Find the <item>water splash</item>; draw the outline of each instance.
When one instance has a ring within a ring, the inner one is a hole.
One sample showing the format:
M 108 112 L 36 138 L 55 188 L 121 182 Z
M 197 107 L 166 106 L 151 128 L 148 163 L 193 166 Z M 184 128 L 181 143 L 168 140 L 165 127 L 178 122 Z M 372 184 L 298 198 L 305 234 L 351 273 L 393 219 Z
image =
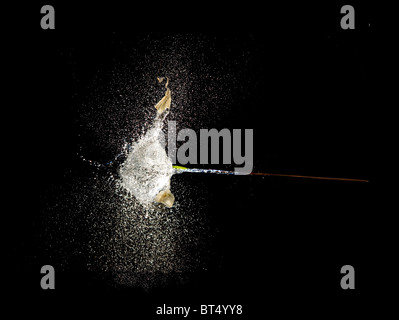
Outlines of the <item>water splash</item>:
M 162 133 L 162 118 L 158 115 L 152 128 L 147 131 L 145 135 L 132 145 L 132 149 L 124 162 L 121 166 L 119 171 L 122 186 L 138 200 L 141 204 L 146 205 L 151 204 L 160 192 L 170 189 L 170 180 L 174 172 L 171 161 L 167 155 L 165 149 L 160 140 L 160 136 Z
M 170 181 L 174 172 L 171 161 L 166 154 L 164 142 L 161 140 L 162 134 L 162 127 L 171 104 L 171 93 L 168 87 L 168 79 L 165 86 L 166 90 L 164 97 L 155 105 L 157 113 L 153 126 L 136 142 L 132 146 L 131 151 L 122 165 L 119 170 L 121 185 L 143 205 L 147 206 L 156 201 L 162 203 L 168 207 L 172 207 L 174 202 L 174 197 L 170 190 Z M 163 81 L 163 78 L 158 78 L 159 83 Z

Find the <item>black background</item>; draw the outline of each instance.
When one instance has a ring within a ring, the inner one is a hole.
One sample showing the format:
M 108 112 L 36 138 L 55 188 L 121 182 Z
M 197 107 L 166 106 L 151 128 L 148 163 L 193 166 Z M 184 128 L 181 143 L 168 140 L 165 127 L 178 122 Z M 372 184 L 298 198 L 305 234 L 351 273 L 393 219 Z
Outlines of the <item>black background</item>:
M 356 12 L 356 30 L 342 30 L 339 26 L 341 2 L 314 5 L 310 3 L 280 4 L 231 3 L 227 6 L 201 3 L 129 5 L 125 4 L 86 5 L 54 2 L 56 21 L 56 30 L 41 30 L 40 25 L 40 7 L 46 3 L 23 5 L 22 23 L 12 30 L 10 57 L 12 93 L 20 139 L 14 147 L 26 156 L 15 159 L 15 165 L 23 169 L 13 190 L 12 233 L 10 240 L 12 267 L 9 271 L 14 311 L 51 317 L 61 314 L 110 314 L 145 319 L 154 315 L 157 306 L 167 304 L 196 307 L 200 304 L 244 304 L 244 315 L 236 318 L 259 318 L 276 311 L 282 315 L 321 316 L 332 313 L 341 316 L 370 310 L 379 296 L 387 293 L 393 235 L 389 212 L 384 205 L 387 196 L 381 189 L 379 158 L 383 149 L 381 134 L 383 107 L 380 102 L 385 88 L 380 76 L 382 59 L 377 17 L 378 13 L 362 2 L 353 2 Z M 236 70 L 239 79 L 229 115 L 217 124 L 210 118 L 208 128 L 254 128 L 254 171 L 288 173 L 369 179 L 368 184 L 251 177 L 197 176 L 192 178 L 208 185 L 210 221 L 219 229 L 214 249 L 220 259 L 209 265 L 209 271 L 191 275 L 186 283 L 150 290 L 112 288 L 96 275 L 78 268 L 69 272 L 56 272 L 56 291 L 40 289 L 40 266 L 52 263 L 40 250 L 39 196 L 49 186 L 63 183 L 66 172 L 81 175 L 88 169 L 77 156 L 79 129 L 74 125 L 76 100 L 89 94 L 89 85 L 98 68 L 106 69 L 111 62 L 123 58 L 124 48 L 136 45 L 145 53 L 146 49 L 140 41 L 145 34 L 161 40 L 182 32 L 202 35 L 218 51 L 217 58 L 210 51 L 204 53 L 209 64 L 216 66 L 223 60 L 235 60 L 245 50 L 252 60 L 244 71 Z M 340 268 L 347 264 L 354 266 L 356 273 L 356 290 L 340 289 Z M 74 82 L 70 60 L 63 55 L 68 48 L 73 48 L 78 65 L 73 67 L 80 79 Z M 382 268 L 387 273 L 385 280 L 375 274 Z

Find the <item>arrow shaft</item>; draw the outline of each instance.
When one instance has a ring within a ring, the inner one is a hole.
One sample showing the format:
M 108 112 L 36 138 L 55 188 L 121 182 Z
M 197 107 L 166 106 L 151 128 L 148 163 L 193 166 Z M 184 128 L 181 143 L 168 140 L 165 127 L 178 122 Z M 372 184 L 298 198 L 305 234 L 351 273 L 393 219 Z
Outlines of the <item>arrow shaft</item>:
M 263 173 L 253 172 L 248 175 L 267 176 L 285 177 L 294 178 L 310 179 L 319 180 L 344 181 L 353 182 L 369 182 L 368 180 L 360 179 L 343 178 L 325 177 L 314 176 L 300 175 L 280 174 L 272 173 Z M 178 166 L 172 166 L 175 170 L 183 172 L 200 173 L 211 173 L 215 174 L 234 175 L 243 175 L 242 173 L 238 173 L 234 171 L 230 171 L 211 169 L 207 169 L 189 168 Z

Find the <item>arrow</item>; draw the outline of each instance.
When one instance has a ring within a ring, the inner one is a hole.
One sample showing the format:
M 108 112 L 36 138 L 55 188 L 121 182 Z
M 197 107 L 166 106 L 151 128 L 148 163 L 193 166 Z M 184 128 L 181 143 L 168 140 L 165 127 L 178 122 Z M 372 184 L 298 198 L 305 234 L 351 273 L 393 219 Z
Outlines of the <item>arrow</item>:
M 253 172 L 248 175 L 267 176 L 275 176 L 280 177 L 299 178 L 307 179 L 322 180 L 344 181 L 355 182 L 369 182 L 368 180 L 360 179 L 341 178 L 329 177 L 310 176 L 300 175 L 281 174 L 271 173 L 263 173 Z M 214 169 L 208 169 L 188 168 L 180 166 L 173 166 L 173 167 L 177 173 L 185 172 L 198 173 L 211 173 L 215 174 L 234 175 L 245 175 L 245 174 L 233 171 L 220 170 Z

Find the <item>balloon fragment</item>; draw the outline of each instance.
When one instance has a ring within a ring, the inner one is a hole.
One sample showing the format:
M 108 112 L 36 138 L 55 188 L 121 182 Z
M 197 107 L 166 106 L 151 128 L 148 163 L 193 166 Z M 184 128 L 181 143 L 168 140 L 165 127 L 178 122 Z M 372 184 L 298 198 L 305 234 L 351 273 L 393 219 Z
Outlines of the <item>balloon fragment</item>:
M 158 112 L 158 114 L 162 114 L 166 110 L 170 109 L 171 103 L 171 92 L 169 88 L 168 87 L 168 83 L 169 81 L 167 77 L 167 81 L 165 85 L 166 91 L 164 96 L 155 106 Z M 157 77 L 158 81 L 161 83 L 164 79 L 163 77 Z
M 171 207 L 173 206 L 175 198 L 173 194 L 171 193 L 170 189 L 165 189 L 167 190 L 163 190 L 160 192 L 158 194 L 155 198 L 155 201 L 161 203 L 170 208 Z

